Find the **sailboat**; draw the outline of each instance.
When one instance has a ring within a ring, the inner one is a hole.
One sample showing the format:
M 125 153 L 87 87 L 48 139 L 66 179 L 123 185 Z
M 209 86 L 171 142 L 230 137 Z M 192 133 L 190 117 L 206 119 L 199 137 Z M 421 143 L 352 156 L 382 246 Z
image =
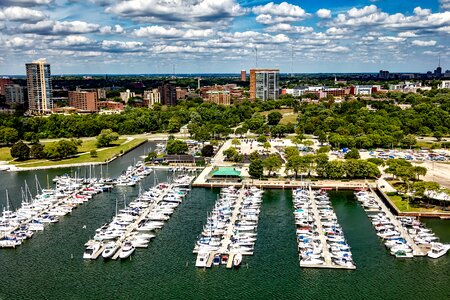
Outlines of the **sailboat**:
M 233 263 L 234 267 L 236 267 L 240 266 L 240 265 L 242 261 L 242 255 L 241 253 L 237 253 L 237 255 L 236 253 L 233 259 Z

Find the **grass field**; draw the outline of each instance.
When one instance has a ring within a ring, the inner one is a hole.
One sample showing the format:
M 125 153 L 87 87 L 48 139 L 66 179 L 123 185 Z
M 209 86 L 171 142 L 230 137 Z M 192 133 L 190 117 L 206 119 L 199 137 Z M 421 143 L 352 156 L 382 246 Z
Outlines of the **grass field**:
M 268 111 L 263 112 L 259 113 L 264 116 L 267 116 L 269 113 L 274 112 L 276 111 L 281 113 L 282 115 L 290 113 L 293 113 L 293 109 L 289 108 L 287 109 L 276 109 Z
M 433 212 L 438 211 L 437 209 L 421 207 L 419 204 L 408 204 L 408 201 L 403 199 L 401 196 L 395 195 L 397 196 L 389 196 L 390 199 L 398 209 L 402 212 Z
M 10 154 L 10 147 L 1 147 L 0 150 L 0 161 L 8 161 L 12 160 L 12 158 Z
M 29 160 L 25 162 L 14 162 L 15 166 L 20 167 L 35 167 L 50 166 L 70 164 L 93 163 L 101 162 L 105 162 L 115 156 L 119 154 L 127 151 L 133 148 L 142 143 L 146 139 L 140 139 L 136 138 L 127 143 L 123 143 L 126 139 L 122 139 L 116 142 L 117 145 L 121 140 L 123 144 L 115 146 L 109 148 L 101 149 L 97 151 L 97 157 L 91 157 L 90 153 L 86 153 L 73 158 L 59 160 L 55 161 L 45 160 Z M 89 140 L 88 142 L 80 147 L 80 149 L 87 150 L 82 152 L 88 152 L 95 149 L 95 139 L 93 142 Z
M 297 114 L 293 112 L 295 111 L 292 109 L 276 109 L 268 111 L 262 112 L 260 114 L 266 117 L 272 112 L 276 112 L 274 111 L 280 112 L 283 116 L 281 120 L 280 119 L 280 124 L 284 124 L 283 125 L 290 123 L 296 123 L 297 121 Z

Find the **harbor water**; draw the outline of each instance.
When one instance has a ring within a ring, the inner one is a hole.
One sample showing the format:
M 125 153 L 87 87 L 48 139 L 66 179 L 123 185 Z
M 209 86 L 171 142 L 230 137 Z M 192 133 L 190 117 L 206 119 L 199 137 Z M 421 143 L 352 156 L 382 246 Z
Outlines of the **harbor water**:
M 137 196 L 139 187 L 116 187 L 110 192 L 100 194 L 76 209 L 57 224 L 52 224 L 16 249 L 0 249 L 0 299 L 450 299 L 450 254 L 435 260 L 423 256 L 407 260 L 397 259 L 390 255 L 376 234 L 364 211 L 351 192 L 330 192 L 332 203 L 351 249 L 357 270 L 305 269 L 299 268 L 291 194 L 291 190 L 268 190 L 264 193 L 258 229 L 258 236 L 253 256 L 244 258 L 243 264 L 239 269 L 229 270 L 224 268 L 198 269 L 194 266 L 196 257 L 192 250 L 206 220 L 207 213 L 211 211 L 220 189 L 194 188 L 146 250 L 139 248 L 130 260 L 120 261 L 86 261 L 82 259 L 85 242 L 94 235 L 96 228 L 109 221 L 115 212 L 116 199 L 121 207 L 125 195 L 129 202 Z M 0 172 L 0 205 L 5 205 L 4 189 L 8 189 L 12 206 L 16 208 L 21 203 L 20 188 L 26 179 L 33 192 L 35 174 L 44 187 L 48 173 L 50 178 L 65 173 L 86 171 L 73 169 L 12 173 Z M 116 176 L 152 145 L 146 144 L 134 150 L 108 165 L 109 176 Z M 435 219 L 422 219 L 439 236 L 442 242 L 450 243 L 450 221 Z M 142 188 L 148 188 L 155 182 L 153 173 L 141 182 Z M 165 181 L 172 173 L 161 170 L 155 172 L 159 181 Z M 100 169 L 96 167 L 95 173 L 99 176 Z

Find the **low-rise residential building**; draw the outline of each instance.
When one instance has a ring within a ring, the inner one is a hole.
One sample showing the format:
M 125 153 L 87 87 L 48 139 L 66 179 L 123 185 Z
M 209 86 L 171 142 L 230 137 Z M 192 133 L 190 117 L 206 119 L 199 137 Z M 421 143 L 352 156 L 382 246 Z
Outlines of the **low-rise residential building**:
M 98 108 L 101 110 L 121 111 L 125 110 L 124 109 L 124 107 L 123 103 L 119 102 L 111 101 L 99 101 L 98 104 Z
M 442 81 L 440 85 L 437 87 L 441 89 L 443 88 L 447 88 L 450 89 L 450 81 L 448 80 L 444 80 L 446 81 Z
M 219 105 L 230 105 L 231 103 L 231 99 L 230 92 L 228 91 L 215 90 L 211 90 L 206 92 L 207 97 L 205 99 L 206 101 L 215 103 Z

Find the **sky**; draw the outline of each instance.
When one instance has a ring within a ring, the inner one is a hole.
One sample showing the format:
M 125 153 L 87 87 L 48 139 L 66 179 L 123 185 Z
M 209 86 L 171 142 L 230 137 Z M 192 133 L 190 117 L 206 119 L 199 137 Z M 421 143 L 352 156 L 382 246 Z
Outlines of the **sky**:
M 235 73 L 255 67 L 279 68 L 282 73 L 322 73 L 377 72 L 381 69 L 393 72 L 425 72 L 436 68 L 440 57 L 443 70 L 450 69 L 450 0 L 308 0 L 274 1 L 248 0 L 0 0 L 0 74 L 25 75 L 25 63 L 44 58 L 51 64 L 52 74 L 146 74 Z

